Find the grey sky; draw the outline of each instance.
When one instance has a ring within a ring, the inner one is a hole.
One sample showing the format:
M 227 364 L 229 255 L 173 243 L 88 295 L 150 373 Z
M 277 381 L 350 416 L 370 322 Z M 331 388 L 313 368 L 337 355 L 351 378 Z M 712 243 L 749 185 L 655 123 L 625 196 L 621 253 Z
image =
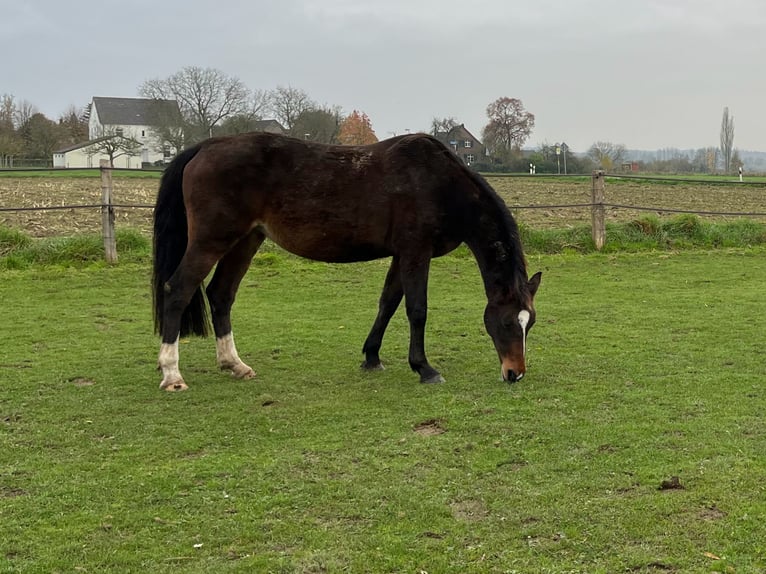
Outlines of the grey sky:
M 431 118 L 453 116 L 479 137 L 486 122 L 486 105 L 502 96 L 519 98 L 536 117 L 536 126 L 526 146 L 565 141 L 576 151 L 585 151 L 597 139 L 641 149 L 717 147 L 722 111 L 727 105 L 735 119 L 735 147 L 744 150 L 766 150 L 766 81 L 762 60 L 766 52 L 766 3 L 762 0 L 644 0 L 638 3 L 621 0 L 266 0 L 102 1 L 0 0 L 0 91 L 30 102 L 54 119 L 70 105 L 83 106 L 94 96 L 136 96 L 138 86 L 146 79 L 168 76 L 186 66 L 214 67 L 239 78 L 251 88 L 268 90 L 284 84 L 305 90 L 316 102 L 367 112 L 380 139 L 396 133 L 429 129 Z

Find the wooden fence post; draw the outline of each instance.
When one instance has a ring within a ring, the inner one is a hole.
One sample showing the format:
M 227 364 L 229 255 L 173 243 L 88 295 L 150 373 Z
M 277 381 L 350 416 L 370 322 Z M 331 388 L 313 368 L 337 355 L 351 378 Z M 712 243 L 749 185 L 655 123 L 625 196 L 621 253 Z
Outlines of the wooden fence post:
M 101 159 L 100 164 L 102 199 L 101 211 L 102 217 L 102 233 L 104 242 L 105 256 L 107 262 L 111 264 L 117 262 L 117 255 L 115 235 L 115 214 L 112 202 L 113 183 L 111 166 L 109 160 Z
M 594 170 L 592 176 L 592 194 L 591 198 L 592 208 L 592 236 L 596 249 L 600 251 L 603 247 L 605 243 L 605 215 L 604 202 L 605 198 L 604 189 L 604 172 L 601 170 Z

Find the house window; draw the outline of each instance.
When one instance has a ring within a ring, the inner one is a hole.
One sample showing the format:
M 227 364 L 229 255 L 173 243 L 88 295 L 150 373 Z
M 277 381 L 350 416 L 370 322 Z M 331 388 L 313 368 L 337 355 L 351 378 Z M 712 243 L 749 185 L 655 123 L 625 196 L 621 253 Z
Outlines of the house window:
M 464 147 L 467 148 L 472 148 L 473 146 L 473 141 L 469 140 L 465 140 L 467 141 L 464 141 Z
M 465 157 L 465 163 L 469 165 L 470 165 L 474 162 L 475 158 L 473 154 L 466 154 Z
M 141 136 L 144 137 L 145 137 L 145 130 L 142 130 L 141 132 Z
M 119 127 L 115 130 L 116 135 L 120 137 L 123 137 L 123 128 Z

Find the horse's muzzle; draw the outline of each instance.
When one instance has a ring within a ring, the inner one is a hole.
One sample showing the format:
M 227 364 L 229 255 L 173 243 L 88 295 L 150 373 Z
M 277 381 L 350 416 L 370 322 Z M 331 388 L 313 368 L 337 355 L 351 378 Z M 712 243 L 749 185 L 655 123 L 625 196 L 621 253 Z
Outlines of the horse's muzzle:
M 524 377 L 526 369 L 524 364 L 518 364 L 515 362 L 506 359 L 502 361 L 501 372 L 503 380 L 512 383 L 518 382 Z

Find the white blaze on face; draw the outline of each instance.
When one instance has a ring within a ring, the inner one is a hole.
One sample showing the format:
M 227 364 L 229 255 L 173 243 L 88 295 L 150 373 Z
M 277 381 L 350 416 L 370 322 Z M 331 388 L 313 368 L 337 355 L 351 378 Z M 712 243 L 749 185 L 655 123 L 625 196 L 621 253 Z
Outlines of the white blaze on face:
M 523 351 L 525 357 L 526 355 L 526 338 L 527 328 L 530 318 L 530 312 L 526 310 L 522 310 L 519 312 L 518 319 L 519 325 L 521 326 L 523 338 L 522 337 L 523 345 Z

